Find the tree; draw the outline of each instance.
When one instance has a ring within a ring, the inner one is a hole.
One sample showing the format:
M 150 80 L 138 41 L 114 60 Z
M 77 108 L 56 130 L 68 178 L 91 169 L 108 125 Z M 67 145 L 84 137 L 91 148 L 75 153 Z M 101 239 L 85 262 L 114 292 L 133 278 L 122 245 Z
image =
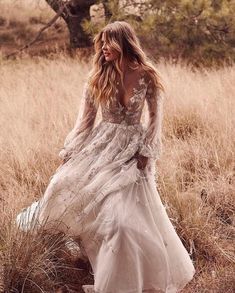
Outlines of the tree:
M 70 0 L 45 0 L 52 9 L 57 13 L 62 6 L 65 5 L 64 11 L 61 15 L 65 22 L 68 28 L 70 36 L 70 44 L 71 48 L 83 48 L 88 47 L 92 45 L 91 38 L 104 24 L 110 21 L 118 19 L 126 19 L 130 20 L 141 21 L 141 17 L 134 12 L 132 14 L 131 10 L 127 12 L 130 7 L 134 8 L 140 5 L 140 1 L 142 1 L 142 7 L 146 7 L 147 0 L 146 1 L 140 0 L 136 1 L 124 0 Z M 90 16 L 90 8 L 92 5 L 102 3 L 104 11 L 104 22 L 100 24 L 92 24 Z
M 163 1 L 159 0 L 148 0 L 149 10 L 140 26 L 137 22 L 136 27 L 140 35 L 144 36 L 146 42 L 152 49 L 152 53 L 156 56 L 172 57 L 176 60 L 181 59 L 186 60 L 195 65 L 210 65 L 213 63 L 222 63 L 225 61 L 231 63 L 235 61 L 235 20 L 234 18 L 235 2 L 232 0 L 167 0 Z
M 57 13 L 62 6 L 66 3 L 64 11 L 61 16 L 64 20 L 68 28 L 70 36 L 70 44 L 71 48 L 83 48 L 91 46 L 92 44 L 90 37 L 90 35 L 85 32 L 83 28 L 82 23 L 85 19 L 90 19 L 90 6 L 98 2 L 97 0 L 74 0 L 70 1 L 56 0 L 45 0 L 52 9 Z
M 234 0 L 137 0 L 106 0 L 106 5 L 109 11 L 109 17 L 112 20 L 128 20 L 135 28 L 145 47 L 151 51 L 151 55 L 157 59 L 160 57 L 171 58 L 176 61 L 182 59 L 197 66 L 204 65 L 221 64 L 225 61 L 232 64 L 235 60 L 235 17 L 234 19 L 235 4 Z M 86 21 L 86 30 L 92 34 L 98 30 L 93 24 Z
M 163 57 L 177 61 L 182 59 L 197 66 L 204 65 L 222 64 L 225 62 L 232 64 L 235 60 L 235 20 L 234 16 L 235 6 L 234 0 L 129 0 L 45 0 L 56 13 L 55 17 L 43 28 L 41 29 L 36 38 L 19 50 L 21 51 L 35 43 L 40 37 L 43 31 L 53 24 L 60 17 L 62 17 L 68 28 L 70 36 L 70 48 L 85 48 L 92 45 L 92 37 L 105 25 L 109 22 L 117 20 L 126 20 L 134 27 L 145 48 L 151 52 L 151 56 L 156 58 Z M 90 7 L 95 4 L 99 4 L 102 8 L 104 12 L 103 21 L 99 22 L 92 21 L 90 15 Z M 13 52 L 10 56 L 17 52 Z
M 175 60 L 183 59 L 195 65 L 217 63 L 226 61 L 231 62 L 235 62 L 235 22 L 234 18 L 235 4 L 234 0 L 130 0 L 105 0 L 101 1 L 81 0 L 72 0 L 66 11 L 62 16 L 67 24 L 70 34 L 70 43 L 72 48 L 89 47 L 91 38 L 100 28 L 108 22 L 116 20 L 126 20 L 134 26 L 144 44 L 147 44 L 152 55 L 156 57 L 169 57 Z M 105 20 L 102 24 L 93 23 L 90 19 L 89 12 L 90 6 L 96 3 L 102 3 L 104 8 Z M 60 4 L 64 0 L 46 0 L 56 12 Z

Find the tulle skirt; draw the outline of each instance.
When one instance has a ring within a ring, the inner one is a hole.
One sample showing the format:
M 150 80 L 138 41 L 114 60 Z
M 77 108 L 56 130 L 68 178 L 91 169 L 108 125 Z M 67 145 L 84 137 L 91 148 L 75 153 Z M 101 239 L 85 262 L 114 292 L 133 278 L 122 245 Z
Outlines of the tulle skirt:
M 174 293 L 179 291 L 193 278 L 195 271 L 194 265 L 187 251 L 176 232 L 167 214 L 158 192 L 155 180 L 155 161 L 150 158 L 144 171 L 137 168 L 137 160 L 133 157 L 137 150 L 143 133 L 143 128 L 141 124 L 131 125 L 118 124 L 105 121 L 101 121 L 91 132 L 90 136 L 83 142 L 83 147 L 74 150 L 69 160 L 58 168 L 52 177 L 42 198 L 20 213 L 17 218 L 18 224 L 22 229 L 30 229 L 33 225 L 51 225 L 56 224 L 57 228 L 75 238 L 80 238 L 94 273 L 94 292 L 101 293 L 130 293 L 155 292 Z

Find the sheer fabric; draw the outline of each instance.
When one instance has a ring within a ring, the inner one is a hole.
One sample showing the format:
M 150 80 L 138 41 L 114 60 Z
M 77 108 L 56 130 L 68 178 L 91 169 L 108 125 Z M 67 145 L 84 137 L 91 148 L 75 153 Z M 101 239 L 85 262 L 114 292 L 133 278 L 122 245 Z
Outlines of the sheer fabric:
M 119 94 L 118 86 L 117 85 L 115 100 L 111 98 L 111 104 L 102 106 L 102 113 L 103 121 L 107 121 L 115 123 L 119 123 L 131 125 L 140 123 L 141 116 L 145 100 L 147 102 L 149 118 L 147 129 L 143 134 L 141 142 L 139 142 L 139 148 L 138 152 L 144 156 L 156 159 L 160 157 L 162 146 L 161 140 L 162 118 L 162 108 L 163 98 L 159 91 L 154 92 L 154 85 L 151 79 L 147 78 L 145 73 L 140 73 L 139 79 L 138 79 L 133 87 L 131 96 L 128 100 L 127 108 L 120 103 L 121 98 Z M 98 108 L 94 101 L 94 99 L 91 95 L 86 84 L 85 83 L 81 109 L 79 112 L 78 118 L 73 129 L 68 135 L 65 140 L 64 147 L 58 155 L 63 159 L 69 156 L 74 147 L 77 149 L 78 145 L 82 143 L 88 135 L 94 124 Z
M 40 225 L 50 226 L 56 224 L 57 228 L 74 238 L 80 240 L 91 263 L 94 274 L 94 284 L 93 291 L 97 293 L 132 293 L 153 292 L 176 293 L 188 283 L 193 277 L 195 269 L 188 253 L 177 234 L 160 199 L 155 180 L 155 160 L 159 158 L 161 151 L 161 135 L 162 105 L 163 99 L 159 92 L 154 93 L 153 85 L 146 73 L 141 72 L 133 84 L 129 99 L 125 104 L 121 103 L 118 80 L 115 94 L 107 103 L 101 103 L 102 120 L 94 127 L 98 108 L 86 84 L 82 98 L 82 103 L 76 123 L 66 138 L 63 148 L 58 155 L 67 162 L 60 165 L 51 179 L 44 194 L 40 200 L 20 213 L 17 218 L 18 225 L 25 230 Z M 138 152 L 149 158 L 147 165 L 144 170 L 137 169 L 137 160 L 134 155 Z M 145 101 L 149 112 L 149 119 L 146 127 L 141 121 Z
M 82 146 L 82 144 L 85 140 L 93 127 L 95 120 L 98 108 L 95 104 L 93 99 L 88 88 L 87 82 L 84 86 L 83 94 L 82 96 L 80 109 L 78 117 L 74 127 L 71 131 L 67 136 L 64 143 L 64 148 L 60 151 L 59 156 L 63 159 L 64 159 L 68 158 L 74 149 L 75 147 Z
M 148 124 L 146 133 L 145 133 L 143 142 L 141 143 L 139 153 L 147 157 L 150 157 L 156 159 L 160 157 L 162 150 L 162 142 L 161 137 L 162 137 L 161 133 L 162 125 L 162 116 L 163 108 L 162 110 L 163 102 L 163 98 L 159 92 L 159 90 L 158 89 L 155 93 L 154 91 L 154 87 L 152 81 L 150 80 L 148 84 L 147 90 L 146 93 L 146 99 L 148 107 L 149 115 L 149 122 Z

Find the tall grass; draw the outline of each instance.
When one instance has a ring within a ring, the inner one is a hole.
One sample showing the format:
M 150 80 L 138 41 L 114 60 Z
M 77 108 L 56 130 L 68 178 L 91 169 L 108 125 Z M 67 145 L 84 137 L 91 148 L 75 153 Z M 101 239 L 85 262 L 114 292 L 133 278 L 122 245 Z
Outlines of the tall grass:
M 63 144 L 64 138 L 75 122 L 84 81 L 90 66 L 60 54 L 55 59 L 37 58 L 2 62 L 0 68 L 0 125 L 1 129 L 0 146 L 0 204 L 1 210 L 0 221 L 1 225 L 0 240 L 0 262 L 4 292 L 30 292 L 56 292 L 58 287 L 63 285 L 66 292 L 80 292 L 80 283 L 86 283 L 82 275 L 76 275 L 77 270 L 73 256 L 66 249 L 66 235 L 61 235 L 52 237 L 39 234 L 18 233 L 14 225 L 14 217 L 20 209 L 41 197 L 53 173 L 61 162 L 58 153 Z M 225 68 L 218 71 L 213 70 L 193 72 L 188 68 L 179 65 L 159 64 L 158 67 L 163 79 L 166 90 L 163 131 L 164 135 L 164 151 L 161 159 L 157 164 L 158 183 L 161 196 L 172 222 L 194 261 L 197 270 L 195 278 L 183 291 L 184 293 L 195 292 L 232 293 L 234 288 L 234 250 L 233 246 L 234 236 L 234 156 L 235 144 L 234 140 L 235 94 L 235 67 Z M 73 273 L 71 278 L 64 277 Z

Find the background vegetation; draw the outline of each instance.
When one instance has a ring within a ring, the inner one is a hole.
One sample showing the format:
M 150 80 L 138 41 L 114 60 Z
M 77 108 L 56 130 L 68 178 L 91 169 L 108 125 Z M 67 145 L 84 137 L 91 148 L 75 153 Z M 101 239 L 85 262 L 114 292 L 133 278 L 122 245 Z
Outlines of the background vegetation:
M 91 1 L 73 0 L 67 9 L 69 15 L 63 15 L 47 30 L 43 33 L 36 47 L 30 48 L 30 52 L 39 50 L 44 53 L 55 49 L 55 44 L 61 48 L 81 48 L 92 43 L 92 38 L 97 31 L 108 22 L 116 20 L 127 20 L 134 26 L 145 48 L 157 62 L 162 58 L 176 62 L 183 62 L 198 67 L 231 65 L 235 60 L 235 0 L 167 0 L 163 1 L 157 0 L 95 0 Z M 38 30 L 55 14 L 53 9 L 58 12 L 58 8 L 66 1 L 60 0 L 39 0 L 35 1 L 27 0 L 6 0 L 1 4 L 0 29 L 0 41 L 3 52 L 11 50 L 22 45 L 33 38 Z M 91 13 L 80 13 L 87 10 Z

